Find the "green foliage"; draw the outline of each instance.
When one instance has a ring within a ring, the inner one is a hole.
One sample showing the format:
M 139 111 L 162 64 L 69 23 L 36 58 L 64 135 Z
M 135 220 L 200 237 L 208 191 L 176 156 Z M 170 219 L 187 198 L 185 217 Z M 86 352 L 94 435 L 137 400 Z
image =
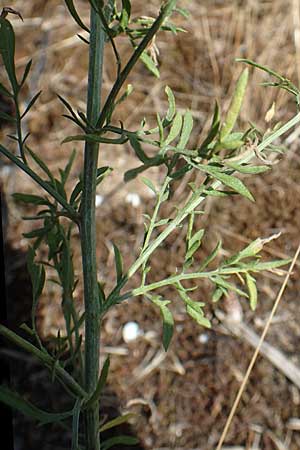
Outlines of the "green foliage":
M 229 258 L 223 259 L 222 242 L 218 242 L 209 254 L 204 255 L 202 245 L 206 238 L 205 229 L 197 227 L 196 215 L 206 213 L 201 207 L 209 195 L 221 198 L 239 194 L 254 202 L 253 197 L 243 180 L 244 175 L 252 176 L 269 170 L 268 157 L 271 153 L 284 153 L 284 149 L 273 142 L 299 122 L 299 113 L 283 126 L 278 125 L 264 133 L 251 123 L 247 130 L 239 130 L 239 115 L 247 88 L 248 68 L 239 77 L 226 114 L 222 118 L 222 108 L 215 104 L 210 128 L 199 147 L 194 147 L 194 119 L 191 111 L 178 111 L 173 91 L 168 85 L 164 90 L 169 105 L 164 115 L 156 114 L 156 125 L 150 129 L 145 118 L 137 130 L 129 130 L 115 120 L 119 105 L 127 99 L 133 88 L 127 84 L 129 74 L 138 62 L 142 61 L 155 77 L 159 77 L 156 37 L 159 30 L 174 33 L 185 31 L 172 22 L 170 16 L 175 12 L 187 18 L 187 11 L 176 6 L 177 0 L 164 1 L 157 17 L 133 17 L 131 0 L 89 0 L 92 18 L 90 28 L 85 25 L 73 1 L 65 0 L 66 7 L 78 26 L 89 34 L 89 41 L 81 37 L 91 49 L 90 60 L 87 112 L 76 111 L 64 97 L 57 95 L 68 113 L 63 115 L 77 125 L 80 134 L 65 137 L 63 143 L 76 141 L 84 143 L 84 169 L 69 192 L 69 182 L 77 152 L 72 151 L 66 166 L 53 173 L 43 159 L 29 145 L 30 135 L 22 136 L 22 121 L 30 109 L 35 107 L 41 93 L 36 93 L 22 112 L 20 108 L 20 96 L 29 76 L 32 62 L 28 62 L 19 83 L 15 67 L 15 34 L 7 14 L 14 11 L 9 8 L 2 11 L 0 19 L 0 52 L 9 84 L 0 84 L 0 93 L 15 101 L 15 117 L 2 113 L 0 117 L 12 122 L 16 129 L 16 135 L 8 135 L 16 149 L 11 150 L 0 144 L 0 152 L 28 175 L 40 187 L 34 194 L 14 193 L 14 200 L 35 209 L 34 215 L 23 218 L 37 222 L 36 226 L 23 236 L 32 241 L 28 251 L 28 267 L 33 288 L 32 321 L 31 327 L 23 324 L 22 328 L 37 345 L 33 344 L 0 325 L 0 334 L 34 355 L 48 368 L 54 381 L 59 381 L 74 400 L 73 410 L 60 414 L 41 411 L 5 387 L 0 387 L 0 400 L 43 424 L 72 420 L 72 449 L 100 450 L 99 433 L 123 423 L 131 417 L 129 413 L 100 425 L 98 415 L 99 401 L 108 378 L 110 361 L 107 357 L 99 377 L 99 334 L 103 318 L 110 309 L 123 301 L 142 296 L 157 307 L 162 318 L 162 341 L 165 351 L 169 348 L 174 333 L 173 298 L 163 292 L 168 287 L 182 303 L 187 316 L 201 326 L 211 328 L 211 323 L 205 312 L 206 303 L 199 296 L 198 289 L 203 279 L 209 280 L 213 289 L 212 302 L 216 302 L 233 292 L 246 299 L 254 311 L 258 301 L 256 274 L 265 271 L 281 273 L 280 268 L 288 264 L 289 260 L 261 261 L 262 248 L 277 235 L 266 239 L 258 238 Z M 116 278 L 112 289 L 109 293 L 104 280 L 97 280 L 95 201 L 96 187 L 113 171 L 109 166 L 97 167 L 99 144 L 122 145 L 127 143 L 139 164 L 124 174 L 125 181 L 130 181 L 151 167 L 159 167 L 163 178 L 157 185 L 147 177 L 141 177 L 142 182 L 153 192 L 155 199 L 153 213 L 145 216 L 145 232 L 139 254 L 130 267 L 123 263 L 121 250 L 113 243 Z M 65 333 L 58 332 L 53 340 L 54 348 L 51 354 L 44 348 L 35 325 L 37 305 L 47 282 L 57 283 L 61 292 L 61 305 L 65 323 Z M 156 251 L 179 226 L 186 231 L 184 261 L 175 273 L 150 283 L 151 262 Z M 104 41 L 111 45 L 116 62 L 116 79 L 101 109 L 99 103 L 101 86 L 102 46 Z M 85 313 L 79 314 L 74 301 L 74 292 L 78 283 L 73 264 L 73 227 L 78 227 L 82 249 Z M 198 181 L 190 182 L 181 202 L 167 218 L 161 213 L 162 205 L 169 200 L 175 181 L 184 180 L 187 175 Z M 298 107 L 300 95 L 298 88 L 290 81 L 272 70 L 249 60 L 239 60 L 263 71 L 277 81 L 265 84 L 284 89 L 294 96 Z M 101 449 L 106 450 L 117 444 L 131 446 L 137 444 L 137 439 L 127 436 L 119 436 L 101 442 Z M 126 36 L 132 47 L 132 54 L 124 65 L 120 57 L 117 45 L 119 35 Z M 136 274 L 140 280 L 136 287 L 124 290 Z M 85 442 L 81 442 L 81 414 L 87 425 L 84 436 Z M 85 325 L 85 343 L 81 330 Z

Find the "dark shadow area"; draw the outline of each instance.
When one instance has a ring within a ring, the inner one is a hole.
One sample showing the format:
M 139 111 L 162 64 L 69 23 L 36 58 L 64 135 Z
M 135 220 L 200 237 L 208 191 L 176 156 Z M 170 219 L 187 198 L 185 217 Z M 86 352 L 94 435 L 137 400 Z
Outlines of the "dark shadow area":
M 11 387 L 36 406 L 46 411 L 60 412 L 72 409 L 74 403 L 58 383 L 52 383 L 49 371 L 41 366 L 34 357 L 5 342 L 5 348 L 2 352 L 2 360 L 6 367 L 11 366 Z M 7 241 L 4 250 L 7 299 L 8 327 L 28 340 L 28 335 L 19 326 L 24 323 L 30 326 L 31 307 L 32 301 L 31 283 L 26 264 L 26 254 L 13 248 Z M 67 430 L 58 425 L 49 425 L 41 426 L 17 412 L 14 412 L 14 450 L 41 450 L 54 450 L 65 450 L 71 446 L 71 430 Z M 107 421 L 120 415 L 118 398 L 108 387 L 104 393 L 102 412 Z M 103 433 L 102 440 L 121 435 L 127 435 L 134 436 L 134 432 L 127 423 Z M 129 446 L 116 445 L 111 450 L 129 449 Z M 137 450 L 144 450 L 139 445 L 132 447 Z M 6 413 L 9 420 L 9 409 Z M 47 347 L 47 342 L 42 343 Z

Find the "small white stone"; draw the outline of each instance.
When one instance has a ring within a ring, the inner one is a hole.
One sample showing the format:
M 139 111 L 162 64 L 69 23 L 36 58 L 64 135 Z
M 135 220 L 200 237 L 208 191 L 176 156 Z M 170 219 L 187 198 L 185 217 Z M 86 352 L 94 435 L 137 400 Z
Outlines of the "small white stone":
M 98 207 L 103 203 L 104 197 L 102 195 L 96 194 L 95 202 L 95 206 Z
M 136 193 L 128 193 L 126 196 L 125 201 L 130 204 L 135 208 L 138 208 L 136 207 L 140 206 L 141 202 L 140 196 Z
M 135 322 L 129 322 L 125 324 L 122 331 L 123 340 L 127 343 L 133 341 L 139 337 L 142 333 L 141 329 L 140 329 L 138 324 Z
M 208 342 L 209 338 L 208 334 L 204 333 L 200 334 L 198 337 L 198 341 L 203 344 L 206 344 Z

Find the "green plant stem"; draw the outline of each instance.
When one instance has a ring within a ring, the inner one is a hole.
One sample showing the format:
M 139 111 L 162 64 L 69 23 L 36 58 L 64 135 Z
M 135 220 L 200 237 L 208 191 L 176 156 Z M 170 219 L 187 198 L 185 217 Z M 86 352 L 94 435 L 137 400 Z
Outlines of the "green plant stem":
M 185 280 L 201 279 L 206 278 L 211 279 L 212 277 L 226 275 L 234 275 L 238 273 L 246 273 L 250 271 L 249 267 L 244 268 L 240 267 L 229 267 L 231 268 L 218 269 L 206 272 L 201 272 L 181 273 L 153 283 L 147 285 L 143 285 L 133 290 L 122 295 L 119 299 L 119 301 L 123 301 L 129 298 L 138 296 L 146 294 L 148 292 L 171 285 L 175 285 L 175 284 Z
M 117 96 L 120 90 L 127 79 L 129 74 L 157 32 L 160 28 L 164 21 L 171 13 L 176 6 L 177 0 L 168 0 L 166 4 L 162 8 L 159 15 L 149 30 L 136 49 L 124 68 L 120 73 L 117 79 L 110 92 L 99 117 L 96 127 L 97 129 L 102 128 L 108 115 L 111 110 L 113 106 Z
M 81 398 L 86 398 L 87 394 L 83 388 L 78 384 L 70 374 L 59 365 L 55 359 L 51 357 L 48 353 L 39 349 L 15 333 L 4 326 L 5 325 L 0 325 L 0 335 L 4 337 L 19 347 L 33 355 L 50 370 L 52 371 L 55 366 L 55 373 L 59 381 L 60 381 L 69 388 L 73 395 L 78 396 Z
M 158 214 L 162 201 L 163 197 L 171 179 L 168 175 L 166 177 L 162 186 L 157 196 L 157 200 L 152 217 L 151 218 L 149 226 L 146 235 L 141 253 L 148 247 L 153 231 L 155 227 L 155 223 L 157 219 Z M 142 281 L 142 285 L 145 283 L 146 279 L 146 273 L 145 269 L 147 264 L 147 260 L 145 260 L 142 266 L 143 270 Z
M 96 226 L 95 209 L 96 179 L 99 147 L 99 143 L 86 142 L 85 147 L 83 182 L 82 200 L 80 208 L 81 220 L 80 226 L 84 287 L 85 317 L 85 371 L 84 375 L 85 389 L 90 395 L 96 388 L 99 374 L 100 340 L 100 306 L 98 296 L 96 252 Z M 105 33 L 99 16 L 91 6 L 90 18 L 91 16 L 88 85 L 87 104 L 87 119 L 92 125 L 96 124 L 100 109 L 101 99 L 103 57 Z M 86 444 L 86 450 L 100 450 L 99 425 L 99 402 L 97 402 L 84 412 Z
M 155 240 L 151 242 L 147 248 L 133 264 L 129 269 L 127 275 L 127 279 L 131 278 L 134 274 L 144 263 L 163 241 L 180 225 L 182 221 L 204 201 L 207 195 L 201 195 L 201 188 L 193 193 L 185 206 L 181 209 L 177 215 L 163 231 L 159 234 Z M 243 159 L 239 161 L 240 164 L 248 162 L 260 152 L 282 135 L 298 123 L 300 122 L 300 112 L 288 122 L 261 142 L 257 147 L 256 152 L 255 150 L 247 151 Z M 223 184 L 219 181 L 214 181 L 210 187 L 214 190 L 217 190 Z
M 16 96 L 14 98 L 15 102 L 16 118 L 16 127 L 18 138 L 18 143 L 20 155 L 25 165 L 26 164 L 27 164 L 26 156 L 25 156 L 23 144 L 22 128 L 21 123 L 21 116 L 20 112 L 18 99 L 18 95 L 16 93 Z

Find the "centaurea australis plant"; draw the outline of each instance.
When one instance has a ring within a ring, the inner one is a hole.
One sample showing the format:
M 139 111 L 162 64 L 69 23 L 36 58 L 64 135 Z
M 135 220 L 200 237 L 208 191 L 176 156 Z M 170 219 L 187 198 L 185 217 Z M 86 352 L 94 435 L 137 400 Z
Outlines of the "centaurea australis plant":
M 66 137 L 63 142 L 83 141 L 84 166 L 81 174 L 71 193 L 67 192 L 66 185 L 76 155 L 73 151 L 66 166 L 60 169 L 58 178 L 30 146 L 30 135 L 22 136 L 22 121 L 39 97 L 39 92 L 22 112 L 19 99 L 31 68 L 30 60 L 20 80 L 15 71 L 15 34 L 9 19 L 10 14 L 21 14 L 8 7 L 3 9 L 0 19 L 0 51 L 8 82 L 0 85 L 0 93 L 15 102 L 15 116 L 0 113 L 0 117 L 10 121 L 16 130 L 9 146 L 0 145 L 0 152 L 28 175 L 44 191 L 44 195 L 18 193 L 14 194 L 15 200 L 38 207 L 37 214 L 30 219 L 42 221 L 43 225 L 25 235 L 31 242 L 28 252 L 28 269 L 31 276 L 33 290 L 32 327 L 22 326 L 28 333 L 28 341 L 0 324 L 0 334 L 37 358 L 51 373 L 54 381 L 61 383 L 75 404 L 69 412 L 53 413 L 42 411 L 5 386 L 0 387 L 0 400 L 43 424 L 58 422 L 72 429 L 71 449 L 105 450 L 122 441 L 124 445 L 135 445 L 135 439 L 125 436 L 102 441 L 100 433 L 127 420 L 127 415 L 100 425 L 100 397 L 109 373 L 109 358 L 105 362 L 100 372 L 99 367 L 101 323 L 106 314 L 123 301 L 132 301 L 135 297 L 144 296 L 160 310 L 163 323 L 163 345 L 166 352 L 171 342 L 174 325 L 171 300 L 164 298 L 164 288 L 172 285 L 185 307 L 186 313 L 201 326 L 210 327 L 211 323 L 205 315 L 203 302 L 192 299 L 190 291 L 196 289 L 203 278 L 209 280 L 214 287 L 213 301 L 218 301 L 232 291 L 248 299 L 251 308 L 255 309 L 257 302 L 256 274 L 263 271 L 275 271 L 286 264 L 287 260 L 261 262 L 260 252 L 269 239 L 258 238 L 240 251 L 211 268 L 211 264 L 221 252 L 221 241 L 199 265 L 195 256 L 205 236 L 205 229 L 196 229 L 195 216 L 202 213 L 202 205 L 209 196 L 224 197 L 239 194 L 253 202 L 253 196 L 239 176 L 245 174 L 255 175 L 269 170 L 266 155 L 282 150 L 274 144 L 280 136 L 300 122 L 299 112 L 289 122 L 264 134 L 252 127 L 244 131 L 235 130 L 246 89 L 249 69 L 244 70 L 239 77 L 228 111 L 222 119 L 220 107 L 216 103 L 210 129 L 199 147 L 190 149 L 189 143 L 193 130 L 193 116 L 189 110 L 183 114 L 177 110 L 173 91 L 167 86 L 165 90 L 168 101 L 168 109 L 163 117 L 157 114 L 157 125 L 150 129 L 144 119 L 138 130 L 130 130 L 118 122 L 118 105 L 127 98 L 133 88 L 125 83 L 134 66 L 141 60 L 155 77 L 159 75 L 154 48 L 156 35 L 160 30 L 175 33 L 183 31 L 170 20 L 174 13 L 188 18 L 187 12 L 177 6 L 177 0 L 164 1 L 156 18 L 131 16 L 131 0 L 89 0 L 90 12 L 90 25 L 85 24 L 72 0 L 65 0 L 66 7 L 78 26 L 88 34 L 88 38 L 79 35 L 87 47 L 89 55 L 88 83 L 86 111 L 75 111 L 66 99 L 59 96 L 67 111 L 66 117 L 78 126 L 78 134 Z M 153 167 L 161 167 L 165 177 L 158 186 L 146 177 L 140 178 L 154 193 L 155 203 L 152 215 L 146 218 L 144 238 L 137 258 L 130 267 L 124 267 L 120 249 L 114 244 L 116 279 L 114 288 L 109 292 L 103 287 L 105 280 L 97 279 L 95 194 L 97 186 L 110 174 L 112 168 L 99 166 L 99 147 L 106 144 L 121 145 L 129 143 L 137 158 L 138 166 L 123 174 L 127 182 Z M 56 347 L 52 352 L 44 346 L 36 326 L 36 309 L 47 278 L 47 266 L 56 272 L 56 282 L 61 286 L 62 310 L 65 321 L 65 336 L 57 335 Z M 182 265 L 176 273 L 152 283 L 148 282 L 148 275 L 155 252 L 174 231 L 186 223 L 186 250 Z M 79 229 L 83 265 L 84 313 L 80 315 L 74 305 L 73 295 L 77 282 L 74 272 L 72 250 L 72 227 Z M 185 199 L 169 218 L 160 218 L 161 206 L 168 202 L 173 182 L 183 179 L 192 171 L 202 173 L 201 182 L 188 183 Z M 102 73 L 104 45 L 112 45 L 117 71 L 116 79 L 106 99 L 102 100 Z M 290 81 L 269 69 L 247 60 L 242 61 L 268 72 L 276 81 L 270 85 L 285 89 L 299 101 L 299 91 Z M 132 47 L 132 54 L 125 63 L 118 52 L 118 35 L 126 35 Z M 39 261 L 37 257 L 40 245 L 47 245 L 48 261 Z M 141 283 L 132 290 L 127 287 L 129 281 L 138 271 Z M 43 176 L 38 175 L 32 167 L 32 160 L 41 168 Z M 194 282 L 194 288 L 185 288 L 186 279 Z M 70 356 L 67 361 L 61 357 L 66 350 Z M 145 147 L 154 149 L 151 155 Z M 241 280 L 241 286 L 236 284 L 235 279 Z M 85 326 L 85 340 L 81 337 Z

